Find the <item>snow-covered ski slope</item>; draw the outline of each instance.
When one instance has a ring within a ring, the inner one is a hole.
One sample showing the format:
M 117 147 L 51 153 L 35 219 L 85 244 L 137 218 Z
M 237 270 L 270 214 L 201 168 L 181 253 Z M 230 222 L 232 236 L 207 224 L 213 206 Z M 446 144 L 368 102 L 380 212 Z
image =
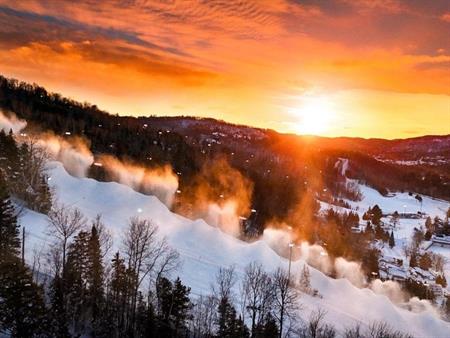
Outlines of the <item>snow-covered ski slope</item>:
M 121 236 L 131 216 L 137 216 L 149 219 L 158 224 L 161 234 L 166 236 L 170 245 L 180 253 L 183 265 L 176 273 L 192 290 L 193 295 L 208 294 L 218 268 L 233 265 L 240 276 L 247 264 L 254 261 L 261 262 L 269 272 L 279 266 L 287 267 L 287 260 L 277 255 L 263 239 L 249 244 L 224 233 L 200 220 L 192 221 L 171 212 L 156 197 L 144 195 L 133 190 L 127 186 L 112 182 L 100 182 L 87 178 L 77 178 L 70 176 L 60 162 L 51 162 L 48 173 L 58 201 L 67 205 L 79 208 L 88 218 L 93 219 L 97 214 L 101 214 L 105 223 L 113 233 L 116 249 L 120 248 Z M 376 294 L 368 289 L 359 289 L 343 278 L 336 280 L 326 276 L 316 269 L 310 268 L 312 287 L 319 290 L 322 298 L 302 295 L 301 300 L 302 305 L 301 316 L 307 318 L 310 312 L 320 307 L 327 312 L 326 320 L 340 330 L 357 322 L 366 325 L 375 320 L 385 321 L 397 329 L 411 333 L 418 337 L 450 337 L 450 324 L 438 319 L 430 312 L 413 313 L 396 306 L 385 296 Z M 25 209 L 20 220 L 29 234 L 27 244 L 27 260 L 32 263 L 34 250 L 38 251 L 52 240 L 48 232 L 46 216 Z M 301 270 L 303 263 L 301 259 L 293 263 L 292 270 L 294 274 Z

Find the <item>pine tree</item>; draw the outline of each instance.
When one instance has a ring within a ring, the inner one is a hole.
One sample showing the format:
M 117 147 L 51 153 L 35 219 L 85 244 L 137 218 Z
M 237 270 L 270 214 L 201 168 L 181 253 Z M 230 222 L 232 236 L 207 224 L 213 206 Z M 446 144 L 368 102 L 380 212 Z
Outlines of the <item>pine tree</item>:
M 103 303 L 104 291 L 103 269 L 102 256 L 99 238 L 97 230 L 94 225 L 91 230 L 87 250 L 87 269 L 86 273 L 87 285 L 87 304 L 91 310 L 92 322 L 96 322 Z
M 19 226 L 17 223 L 17 219 L 14 208 L 10 200 L 5 183 L 0 174 L 0 262 L 8 256 L 18 255 L 20 247 L 19 230 Z
M 248 327 L 245 324 L 240 315 L 236 321 L 236 326 L 235 337 L 238 338 L 248 338 L 250 335 Z
M 271 313 L 268 313 L 268 314 L 265 319 L 264 324 L 264 331 L 262 336 L 261 334 L 261 337 L 268 338 L 278 338 L 279 336 L 279 330 L 278 328 L 276 319 L 273 317 Z
M 7 134 L 2 130 L 0 130 L 0 167 L 4 173 L 5 177 L 9 182 L 13 183 L 17 182 L 20 163 L 19 157 L 19 153 L 17 145 L 14 139 L 12 131 Z
M 108 309 L 107 316 L 112 319 L 110 323 L 114 329 L 113 331 L 117 333 L 120 336 L 125 331 L 125 319 L 126 305 L 128 293 L 127 278 L 127 269 L 124 263 L 124 259 L 120 257 L 119 251 L 117 252 L 112 261 L 112 269 L 108 299 Z
M 411 254 L 409 265 L 411 268 L 416 267 L 417 267 L 417 260 L 416 255 L 414 252 L 412 253 Z
M 63 279 L 58 275 L 56 275 L 51 282 L 49 295 L 50 301 L 50 325 L 52 336 L 57 337 L 63 338 L 70 337 L 68 330 L 68 323 L 65 303 L 64 300 L 64 288 Z
M 176 333 L 183 331 L 185 328 L 186 321 L 188 317 L 188 313 L 191 306 L 190 300 L 189 298 L 190 288 L 182 284 L 180 278 L 177 278 L 174 283 L 173 288 L 173 304 L 171 314 L 172 315 Z
M 229 301 L 227 297 L 223 297 L 220 301 L 217 311 L 218 315 L 217 322 L 218 328 L 217 332 L 216 337 L 221 338 L 233 338 L 248 337 L 249 333 L 248 329 L 245 324 L 240 317 L 238 318 L 234 307 Z
M 0 329 L 11 333 L 11 337 L 36 337 L 46 334 L 48 327 L 42 289 L 35 284 L 29 271 L 22 263 L 18 257 L 12 256 L 0 263 Z
M 223 297 L 220 301 L 217 312 L 218 312 L 218 317 L 217 322 L 218 328 L 217 333 L 217 337 L 223 338 L 224 337 L 231 337 L 233 334 L 236 314 L 232 306 L 228 301 L 227 297 Z M 234 313 L 234 318 L 233 316 Z
M 170 319 L 171 310 L 173 302 L 172 295 L 172 283 L 167 278 L 163 277 L 157 281 L 157 288 L 156 288 L 159 307 L 158 310 L 159 327 L 158 331 L 161 336 L 170 336 L 173 334 Z
M 88 248 L 89 234 L 84 231 L 80 231 L 69 246 L 68 251 L 65 275 L 63 276 L 64 280 L 66 299 L 65 299 L 68 306 L 68 313 L 73 324 L 74 332 L 81 332 L 85 329 L 86 310 L 87 278 L 88 252 Z
M 378 225 L 380 224 L 382 215 L 382 211 L 378 205 L 375 205 L 371 210 L 371 219 L 373 224 Z
M 186 329 L 185 325 L 188 317 L 189 310 L 191 306 L 189 297 L 190 289 L 182 284 L 178 277 L 174 283 L 162 276 L 157 283 L 157 295 L 159 306 L 159 316 L 160 326 L 159 331 L 161 336 L 170 336 L 173 334 L 176 336 L 181 336 Z

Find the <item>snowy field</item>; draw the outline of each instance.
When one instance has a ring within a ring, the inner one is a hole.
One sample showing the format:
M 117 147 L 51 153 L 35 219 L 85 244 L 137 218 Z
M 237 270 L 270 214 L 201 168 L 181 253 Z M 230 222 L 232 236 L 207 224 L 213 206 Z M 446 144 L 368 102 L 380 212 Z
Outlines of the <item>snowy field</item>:
M 401 193 L 393 193 L 388 196 L 383 196 L 376 190 L 370 187 L 360 184 L 354 180 L 346 178 L 347 182 L 358 186 L 363 196 L 362 200 L 357 202 L 349 200 L 344 200 L 351 206 L 351 210 L 358 213 L 363 224 L 362 217 L 369 207 L 376 205 L 380 207 L 384 214 L 391 214 L 396 211 L 400 214 L 416 214 L 420 212 L 424 214 L 424 218 L 414 219 L 400 218 L 397 225 L 392 229 L 394 233 L 395 243 L 395 248 L 390 248 L 386 243 L 382 249 L 382 251 L 385 256 L 395 257 L 406 261 L 403 249 L 406 246 L 410 245 L 413 233 L 415 228 L 425 227 L 426 217 L 430 216 L 432 220 L 436 216 L 444 220 L 446 216 L 446 212 L 450 207 L 450 203 L 446 201 L 432 198 L 422 195 L 422 204 L 415 198 L 416 194 L 409 195 L 407 192 Z M 447 261 L 444 267 L 444 273 L 447 281 L 450 281 L 450 247 L 437 247 L 433 245 L 427 250 L 442 255 Z M 320 202 L 322 212 L 330 207 L 340 212 L 349 211 L 348 209 L 323 202 Z M 344 178 L 348 167 L 348 159 L 341 159 L 335 165 L 341 169 L 341 173 Z M 391 223 L 390 217 L 383 217 L 381 220 L 387 224 Z M 450 291 L 450 282 L 446 289 Z
M 224 233 L 200 220 L 192 221 L 171 212 L 155 197 L 141 194 L 124 185 L 112 182 L 106 183 L 87 178 L 77 178 L 70 176 L 59 162 L 51 162 L 49 173 L 57 199 L 60 203 L 79 208 L 91 221 L 97 214 L 101 214 L 104 222 L 113 233 L 115 249 L 120 248 L 121 234 L 127 225 L 130 217 L 137 216 L 151 220 L 158 225 L 162 235 L 166 236 L 170 245 L 180 253 L 183 265 L 177 272 L 184 283 L 191 287 L 193 295 L 208 294 L 218 268 L 235 265 L 237 273 L 241 276 L 246 265 L 254 261 L 261 262 L 269 272 L 280 266 L 287 268 L 287 260 L 277 255 L 266 240 L 260 240 L 249 244 Z M 331 279 L 316 269 L 310 267 L 312 288 L 318 289 L 323 298 L 302 295 L 301 300 L 302 305 L 301 316 L 306 319 L 310 312 L 322 308 L 327 312 L 326 319 L 339 330 L 358 322 L 365 326 L 376 320 L 385 321 L 397 329 L 411 333 L 418 337 L 449 337 L 450 324 L 439 319 L 429 310 L 418 313 L 409 312 L 395 305 L 384 295 L 376 294 L 371 290 L 357 288 L 345 279 Z M 20 220 L 28 234 L 26 257 L 29 264 L 33 262 L 34 252 L 40 250 L 53 240 L 48 232 L 46 216 L 25 209 Z M 351 205 L 362 213 L 370 206 L 378 204 L 384 212 L 402 211 L 414 212 L 420 207 L 415 199 L 407 194 L 399 194 L 394 197 L 385 198 L 372 189 L 364 187 L 365 200 Z M 445 202 L 424 198 L 423 210 L 431 215 L 441 215 L 449 205 Z M 401 222 L 400 229 L 396 236 L 407 238 L 409 232 L 420 220 L 412 220 L 417 223 Z M 292 272 L 298 274 L 304 263 L 300 258 L 292 264 Z

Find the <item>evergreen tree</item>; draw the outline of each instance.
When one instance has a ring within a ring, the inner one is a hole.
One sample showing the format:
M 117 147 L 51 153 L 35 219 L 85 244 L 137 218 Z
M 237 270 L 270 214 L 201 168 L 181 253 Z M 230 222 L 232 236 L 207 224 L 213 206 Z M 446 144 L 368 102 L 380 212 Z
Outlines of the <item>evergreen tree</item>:
M 86 273 L 87 285 L 87 304 L 89 307 L 91 312 L 92 322 L 96 322 L 103 303 L 104 293 L 103 267 L 101 250 L 98 232 L 95 226 L 92 226 L 91 232 L 87 249 L 87 269 Z
M 382 215 L 382 211 L 378 205 L 375 205 L 371 210 L 371 220 L 373 224 L 378 225 L 380 224 Z
M 241 316 L 239 316 L 236 321 L 236 325 L 235 336 L 237 338 L 248 338 L 250 335 L 248 327 L 245 324 Z
M 220 301 L 219 305 L 218 306 L 218 317 L 217 322 L 218 328 L 217 333 L 217 337 L 230 337 L 230 326 L 229 319 L 232 306 L 231 305 L 226 297 L 223 297 Z
M 180 278 L 177 278 L 174 283 L 173 292 L 173 305 L 171 311 L 171 317 L 172 315 L 176 333 L 180 332 L 185 329 L 185 325 L 191 305 L 189 297 L 190 288 L 182 284 Z
M 17 217 L 16 217 L 14 208 L 10 200 L 7 190 L 6 185 L 0 173 L 0 261 L 11 255 L 18 255 L 20 247 L 19 230 L 19 226 L 17 222 Z
M 0 331 L 9 331 L 12 337 L 38 337 L 44 335 L 48 330 L 45 305 L 41 288 L 35 284 L 29 271 L 22 263 L 18 257 L 13 256 L 0 262 Z
M 157 295 L 159 307 L 158 316 L 158 327 L 158 331 L 161 336 L 166 337 L 170 337 L 173 333 L 173 327 L 171 324 L 170 318 L 171 310 L 173 302 L 172 295 L 172 283 L 167 278 L 163 277 L 157 281 Z
M 125 327 L 125 315 L 128 292 L 127 279 L 127 269 L 124 263 L 124 259 L 120 257 L 119 252 L 117 252 L 112 261 L 112 270 L 108 298 L 108 302 L 107 306 L 108 310 L 105 314 L 110 321 L 110 325 L 112 325 L 113 331 L 120 335 L 123 334 Z
M 137 309 L 136 314 L 136 337 L 151 338 L 158 336 L 155 314 L 153 306 L 151 303 L 147 304 L 144 300 L 141 292 L 139 292 L 138 297 Z
M 161 277 L 157 283 L 157 292 L 158 302 L 160 306 L 159 311 L 159 318 L 160 324 L 159 331 L 162 336 L 170 336 L 174 334 L 177 336 L 181 335 L 185 329 L 185 322 L 188 317 L 188 313 L 191 306 L 189 297 L 190 289 L 183 285 L 178 277 L 172 285 L 171 281 L 164 277 Z
M 366 224 L 366 226 L 364 232 L 367 237 L 372 238 L 374 231 L 373 227 L 369 219 Z
M 410 263 L 409 261 L 409 266 L 412 268 L 417 266 L 417 259 L 416 254 L 414 251 L 412 254 L 411 252 Z
M 68 323 L 66 309 L 64 299 L 64 286 L 62 278 L 58 275 L 56 275 L 51 282 L 49 295 L 50 301 L 50 325 L 52 336 L 57 337 L 65 338 L 70 336 L 68 330 Z
M 229 301 L 227 297 L 223 297 L 220 301 L 218 308 L 218 317 L 217 322 L 218 328 L 216 336 L 222 338 L 230 338 L 247 337 L 249 333 L 247 328 L 240 317 L 237 317 L 235 308 L 233 306 Z
M 275 338 L 279 337 L 279 328 L 278 328 L 276 319 L 274 318 L 270 312 L 269 312 L 265 319 L 264 324 L 264 328 L 263 333 L 264 334 L 259 337 L 270 338 Z
M 80 231 L 69 246 L 68 251 L 67 260 L 64 278 L 65 292 L 65 300 L 68 306 L 67 308 L 67 312 L 70 317 L 75 332 L 82 332 L 85 328 L 87 312 L 86 311 L 87 278 L 88 252 L 88 248 L 89 234 L 84 231 Z
M 0 130 L 0 166 L 5 176 L 9 182 L 13 183 L 17 182 L 17 178 L 19 177 L 19 172 L 20 162 L 18 148 L 13 136 L 11 129 L 7 135 L 3 130 Z

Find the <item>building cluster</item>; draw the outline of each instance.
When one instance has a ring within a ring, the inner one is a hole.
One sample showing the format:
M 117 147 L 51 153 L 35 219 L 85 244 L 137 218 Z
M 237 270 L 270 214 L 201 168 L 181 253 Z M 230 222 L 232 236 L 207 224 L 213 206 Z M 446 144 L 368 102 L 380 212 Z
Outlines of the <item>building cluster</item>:
M 402 259 L 385 255 L 379 257 L 379 277 L 383 280 L 393 280 L 402 283 L 411 280 L 417 283 L 419 283 L 427 287 L 429 291 L 433 293 L 435 297 L 449 296 L 449 292 L 439 284 L 435 282 L 437 277 L 440 274 L 432 270 L 425 270 L 419 267 L 408 267 Z

